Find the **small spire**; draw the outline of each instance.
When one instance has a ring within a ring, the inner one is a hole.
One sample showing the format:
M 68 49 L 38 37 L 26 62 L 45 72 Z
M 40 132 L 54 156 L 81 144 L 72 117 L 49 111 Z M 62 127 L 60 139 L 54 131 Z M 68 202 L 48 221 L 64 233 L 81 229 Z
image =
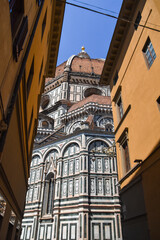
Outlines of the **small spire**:
M 85 47 L 83 45 L 81 48 L 82 52 L 86 51 L 85 50 Z

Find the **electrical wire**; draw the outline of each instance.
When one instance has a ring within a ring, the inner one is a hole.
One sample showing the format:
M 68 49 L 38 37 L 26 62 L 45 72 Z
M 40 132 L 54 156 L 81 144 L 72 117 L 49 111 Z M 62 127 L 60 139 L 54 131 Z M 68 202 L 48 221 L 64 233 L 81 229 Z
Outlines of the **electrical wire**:
M 87 7 L 82 6 L 75 4 L 62 0 L 58 0 L 56 1 L 62 2 L 75 7 L 90 11 L 91 12 L 92 12 L 102 15 L 118 20 L 120 20 L 127 23 L 131 23 L 137 26 L 148 29 L 153 31 L 160 32 L 160 30 L 152 27 L 147 26 L 142 24 L 138 24 L 130 20 L 124 19 L 126 18 L 117 17 L 113 15 L 101 12 Z
M 100 7 L 90 4 L 80 1 L 76 0 L 71 0 L 82 4 L 83 4 L 87 6 L 89 6 L 102 10 L 112 13 L 119 15 L 118 14 L 118 13 L 114 11 Z
M 114 11 L 100 7 L 90 4 L 80 1 L 76 0 L 71 0 L 82 4 L 83 4 L 87 6 L 89 6 L 102 10 L 112 13 L 116 14 L 117 16 L 118 14 L 118 13 Z M 149 22 L 146 23 L 156 27 L 160 27 L 160 25 Z M 145 21 L 143 20 L 140 21 L 145 23 Z

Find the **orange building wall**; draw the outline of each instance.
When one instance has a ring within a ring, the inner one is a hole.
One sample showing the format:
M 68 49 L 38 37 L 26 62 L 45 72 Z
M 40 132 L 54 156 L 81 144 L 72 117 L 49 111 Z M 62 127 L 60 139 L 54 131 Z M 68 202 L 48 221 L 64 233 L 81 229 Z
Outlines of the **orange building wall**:
M 141 174 L 144 194 L 144 198 L 148 222 L 148 229 L 152 240 L 159 239 L 160 236 L 158 227 L 159 223 L 160 209 L 159 207 L 160 195 L 159 185 L 160 181 L 160 149 L 157 147 L 160 142 L 160 112 L 156 101 L 160 94 L 160 79 L 159 75 L 160 57 L 160 32 L 152 31 L 154 30 L 145 29 L 139 26 L 137 30 L 135 30 L 124 58 L 122 64 L 118 73 L 119 77 L 117 83 L 112 89 L 111 95 L 115 128 L 115 140 L 117 141 L 123 132 L 125 128 L 128 128 L 128 141 L 131 169 L 135 167 L 137 163 L 133 161 L 140 158 L 143 162 L 140 168 L 128 177 L 124 181 L 121 185 L 121 189 L 128 185 L 135 177 Z M 155 0 L 147 0 L 142 13 L 142 18 L 140 23 L 143 24 L 147 23 L 148 26 L 156 28 L 160 30 L 160 2 Z M 149 36 L 156 54 L 156 58 L 149 70 L 148 70 L 142 50 L 148 37 Z M 123 112 L 125 112 L 130 104 L 131 108 L 122 122 L 120 126 L 118 126 L 119 122 L 117 116 L 116 104 L 113 100 L 117 91 L 119 86 L 121 86 L 121 94 L 123 106 Z M 117 156 L 119 175 L 119 180 L 125 175 L 123 169 L 119 144 L 117 142 Z M 158 26 L 150 25 L 150 23 L 156 24 Z M 130 32 L 128 34 L 129 37 Z
M 122 87 L 121 95 L 122 97 L 123 107 L 124 113 L 130 103 L 131 105 L 131 109 L 117 132 L 116 137 L 116 142 L 118 138 L 119 138 L 125 127 L 129 128 L 128 136 L 129 140 L 129 148 L 131 164 L 131 168 L 135 165 L 134 160 L 136 159 L 140 159 L 144 160 L 151 152 L 160 139 L 160 123 L 160 113 L 157 104 L 156 100 L 160 93 L 159 91 L 160 87 L 159 75 L 157 72 L 159 68 L 160 56 L 160 47 L 159 43 L 160 39 L 160 34 L 157 32 L 145 29 L 138 27 L 138 29 L 135 33 L 131 41 L 119 73 L 119 77 L 118 81 L 116 85 L 112 90 L 112 100 L 120 84 Z M 147 68 L 143 54 L 142 50 L 148 36 L 150 37 L 153 46 L 157 55 L 156 59 L 150 69 Z M 159 14 L 155 6 L 153 0 L 147 2 L 142 15 L 143 22 L 147 19 L 150 9 L 154 9 L 149 17 L 148 22 L 155 23 L 160 25 L 160 19 Z M 115 104 L 113 101 L 113 113 L 115 125 L 115 131 L 118 124 L 117 117 L 117 113 L 115 108 Z

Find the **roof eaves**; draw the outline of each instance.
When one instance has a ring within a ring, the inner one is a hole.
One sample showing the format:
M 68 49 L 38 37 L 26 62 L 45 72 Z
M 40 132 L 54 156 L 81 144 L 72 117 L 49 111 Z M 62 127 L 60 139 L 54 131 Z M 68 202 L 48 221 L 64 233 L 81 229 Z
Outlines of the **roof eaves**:
M 133 21 L 136 12 L 139 4 L 139 0 L 124 0 L 121 9 L 119 16 L 120 19 L 117 22 L 112 39 L 110 45 L 108 53 L 104 65 L 101 76 L 100 83 L 106 85 L 111 84 L 112 77 L 120 57 L 120 55 L 122 60 L 127 50 L 130 40 L 134 32 L 134 26 L 129 22 L 121 20 L 122 18 L 126 20 Z M 133 27 L 133 30 L 132 35 L 129 36 L 130 38 L 128 42 L 128 46 L 126 43 L 126 39 L 128 38 L 128 33 L 130 29 L 130 27 Z M 144 4 L 146 0 L 143 0 Z M 122 49 L 123 51 L 123 56 L 122 53 Z

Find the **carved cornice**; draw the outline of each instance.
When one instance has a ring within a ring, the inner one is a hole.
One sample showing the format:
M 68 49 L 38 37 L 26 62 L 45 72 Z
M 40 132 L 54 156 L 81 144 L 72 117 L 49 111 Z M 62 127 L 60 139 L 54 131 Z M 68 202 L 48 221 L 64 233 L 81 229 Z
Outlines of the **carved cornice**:
M 72 120 L 76 119 L 82 116 L 92 114 L 94 115 L 95 113 L 98 114 L 112 114 L 112 110 L 111 105 L 104 105 L 96 103 L 95 103 L 91 102 L 93 103 L 88 103 L 86 104 L 82 107 L 75 110 L 71 112 L 66 113 L 62 115 L 61 120 L 64 124 L 65 123 Z

